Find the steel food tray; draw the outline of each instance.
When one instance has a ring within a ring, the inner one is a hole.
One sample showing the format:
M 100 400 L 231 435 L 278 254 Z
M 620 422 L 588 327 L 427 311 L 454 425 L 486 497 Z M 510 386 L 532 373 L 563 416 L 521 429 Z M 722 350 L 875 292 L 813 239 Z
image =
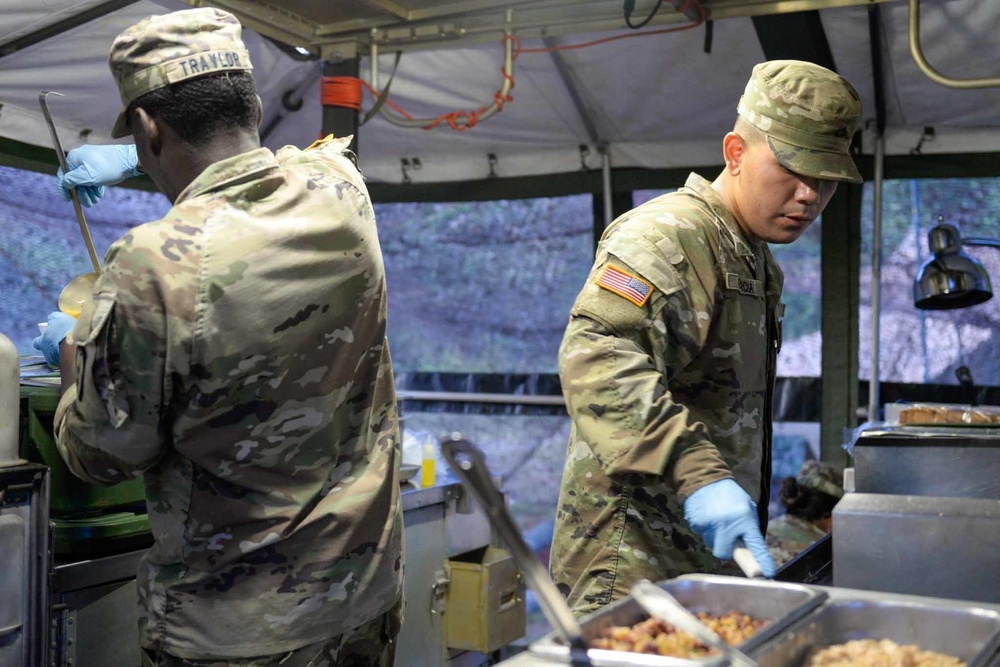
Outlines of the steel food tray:
M 752 651 L 776 636 L 817 607 L 827 598 L 826 593 L 802 585 L 736 577 L 694 574 L 658 583 L 693 613 L 721 614 L 734 609 L 754 618 L 767 621 L 767 625 L 738 647 L 745 652 Z M 711 667 L 728 664 L 722 656 L 697 659 L 684 659 L 607 650 L 589 649 L 588 656 L 594 665 L 610 667 L 638 666 L 643 667 Z M 626 597 L 580 619 L 581 628 L 588 643 L 609 626 L 630 626 L 650 617 L 633 598 Z M 534 655 L 562 662 L 569 661 L 569 650 L 553 632 L 530 644 L 529 651 Z
M 914 596 L 912 601 L 890 600 L 881 601 L 860 596 L 853 598 L 850 591 L 837 591 L 823 607 L 800 621 L 753 653 L 753 657 L 764 667 L 800 667 L 814 648 L 838 644 L 857 639 L 887 639 L 900 644 L 913 644 L 922 649 L 954 656 L 966 662 L 967 667 L 982 667 L 992 664 L 991 659 L 1000 645 L 1000 612 L 968 604 L 937 600 L 922 601 Z

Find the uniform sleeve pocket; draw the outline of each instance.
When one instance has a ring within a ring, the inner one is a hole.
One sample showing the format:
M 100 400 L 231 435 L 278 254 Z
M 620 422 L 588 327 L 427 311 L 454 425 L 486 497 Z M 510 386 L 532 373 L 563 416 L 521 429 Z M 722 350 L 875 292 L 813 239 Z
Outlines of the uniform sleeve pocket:
M 92 304 L 93 309 L 89 319 L 89 325 L 80 336 L 82 324 L 87 321 L 86 314 L 89 309 L 85 309 L 78 322 L 74 332 L 74 342 L 81 347 L 93 344 L 105 333 L 114 308 L 116 299 L 113 295 L 103 293 L 97 295 Z
M 106 420 L 114 428 L 119 428 L 127 419 L 129 415 L 127 399 L 118 369 L 118 360 L 113 343 L 114 315 L 116 300 L 114 294 L 98 294 L 93 302 L 89 326 L 81 339 L 74 334 L 78 357 L 77 361 L 78 399 L 82 409 L 92 418 Z M 89 309 L 85 309 L 76 332 L 83 326 L 84 316 Z
M 610 238 L 605 245 L 605 250 L 625 263 L 641 275 L 665 296 L 684 289 L 686 285 L 678 270 L 681 264 L 686 261 L 679 252 L 664 254 L 662 244 L 655 244 L 644 237 L 623 233 L 619 233 Z M 676 249 L 671 243 L 669 248 Z

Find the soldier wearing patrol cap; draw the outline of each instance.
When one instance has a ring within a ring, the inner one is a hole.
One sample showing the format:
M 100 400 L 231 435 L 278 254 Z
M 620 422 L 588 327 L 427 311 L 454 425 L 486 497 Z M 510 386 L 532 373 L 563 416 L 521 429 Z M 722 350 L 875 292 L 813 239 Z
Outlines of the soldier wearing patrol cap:
M 787 512 L 769 524 L 766 539 L 767 546 L 777 565 L 783 564 L 832 531 L 832 510 L 843 495 L 842 471 L 829 463 L 810 460 L 803 465 L 796 476 L 783 479 L 779 491 L 779 499 Z
M 106 186 L 138 171 L 138 162 L 174 205 L 162 219 L 135 228 L 110 247 L 101 277 L 77 322 L 57 312 L 36 344 L 52 362 L 61 362 L 66 389 L 55 416 L 59 450 L 75 475 L 97 484 L 112 484 L 143 474 L 154 544 L 139 567 L 140 639 L 144 665 L 302 666 L 307 665 L 391 665 L 401 617 L 403 531 L 398 474 L 399 442 L 393 377 L 387 344 L 385 275 L 369 193 L 346 149 L 349 138 L 323 140 L 303 151 L 287 146 L 275 154 L 259 145 L 260 106 L 237 19 L 224 11 L 205 8 L 149 17 L 121 33 L 112 45 L 109 63 L 123 100 L 113 136 L 134 135 L 135 145 L 85 146 L 70 152 L 60 187 L 76 186 L 92 205 Z
M 742 539 L 769 577 L 775 569 L 763 538 L 770 479 L 771 397 L 781 336 L 783 275 L 766 244 L 794 242 L 823 211 L 840 182 L 862 182 L 848 150 L 861 115 L 860 99 L 853 87 L 836 73 L 803 61 L 773 61 L 756 65 L 738 106 L 736 124 L 723 140 L 724 170 L 712 183 L 693 173 L 681 190 L 647 202 L 614 221 L 601 239 L 592 271 L 573 306 L 559 355 L 560 377 L 572 424 L 550 559 L 551 574 L 577 614 L 589 612 L 626 594 L 637 579 L 660 580 L 691 572 L 735 572 L 729 558 Z

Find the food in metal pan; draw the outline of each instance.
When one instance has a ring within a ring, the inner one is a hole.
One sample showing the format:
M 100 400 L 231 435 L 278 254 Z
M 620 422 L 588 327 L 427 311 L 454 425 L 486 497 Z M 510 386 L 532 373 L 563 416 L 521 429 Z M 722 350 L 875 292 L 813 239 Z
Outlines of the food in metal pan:
M 658 619 L 650 618 L 631 626 L 612 626 L 604 629 L 599 636 L 590 642 L 591 648 L 686 658 L 699 658 L 715 652 L 691 636 Z M 698 618 L 730 645 L 742 644 L 765 625 L 765 621 L 755 619 L 737 611 L 729 611 L 720 615 L 697 613 Z
M 924 650 L 912 645 L 900 645 L 890 640 L 863 639 L 817 649 L 803 667 L 964 667 L 966 663 L 952 656 Z

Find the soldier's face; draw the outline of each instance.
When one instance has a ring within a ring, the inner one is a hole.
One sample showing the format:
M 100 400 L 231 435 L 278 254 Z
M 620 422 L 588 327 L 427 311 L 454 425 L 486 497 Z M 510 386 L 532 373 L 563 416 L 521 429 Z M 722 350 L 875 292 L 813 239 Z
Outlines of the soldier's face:
M 746 146 L 739 158 L 739 168 L 736 180 L 736 204 L 739 211 L 733 211 L 745 230 L 768 243 L 790 243 L 796 240 L 822 212 L 837 189 L 837 182 L 796 174 L 779 163 L 765 141 Z

